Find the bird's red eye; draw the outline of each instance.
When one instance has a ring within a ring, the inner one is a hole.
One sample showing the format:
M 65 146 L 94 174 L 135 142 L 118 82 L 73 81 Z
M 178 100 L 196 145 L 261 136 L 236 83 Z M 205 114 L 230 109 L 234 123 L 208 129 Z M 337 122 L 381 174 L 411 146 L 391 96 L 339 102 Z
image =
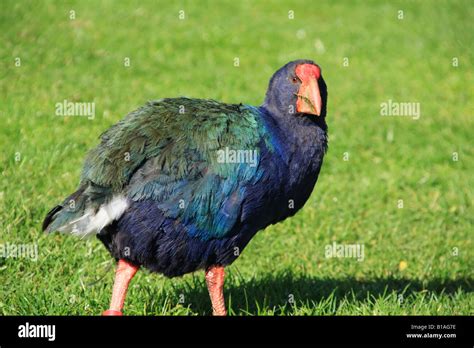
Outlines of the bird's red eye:
M 297 77 L 293 77 L 292 80 L 293 83 L 297 83 L 298 81 Z

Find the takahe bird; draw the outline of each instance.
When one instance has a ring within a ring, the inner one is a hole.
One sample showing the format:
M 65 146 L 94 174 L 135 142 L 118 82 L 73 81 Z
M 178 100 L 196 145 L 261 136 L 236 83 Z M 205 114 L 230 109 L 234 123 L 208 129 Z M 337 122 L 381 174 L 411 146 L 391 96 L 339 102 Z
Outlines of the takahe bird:
M 169 277 L 179 276 L 204 268 L 214 315 L 226 315 L 223 291 L 224 268 L 237 258 L 256 232 L 295 214 L 308 199 L 316 183 L 327 147 L 327 127 L 325 122 L 327 91 L 319 66 L 309 60 L 297 60 L 288 63 L 277 71 L 271 78 L 263 105 L 258 106 L 226 104 L 215 101 L 183 98 L 165 99 L 150 102 L 130 114 L 102 134 L 100 144 L 89 153 L 84 165 L 78 190 L 49 212 L 43 222 L 43 230 L 65 232 L 81 236 L 96 234 L 118 263 L 110 308 L 103 315 L 121 315 L 128 285 L 140 266 Z

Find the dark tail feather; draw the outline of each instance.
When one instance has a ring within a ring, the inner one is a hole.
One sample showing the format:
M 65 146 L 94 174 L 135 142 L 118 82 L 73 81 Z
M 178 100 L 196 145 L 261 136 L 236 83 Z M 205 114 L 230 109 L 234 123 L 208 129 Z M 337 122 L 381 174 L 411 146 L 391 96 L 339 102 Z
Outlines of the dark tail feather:
M 57 218 L 63 213 L 67 214 L 69 209 L 63 210 L 65 206 L 68 208 L 68 203 L 72 200 L 76 201 L 80 199 L 82 194 L 83 194 L 87 187 L 87 185 L 81 185 L 78 190 L 65 199 L 61 204 L 56 206 L 49 211 L 46 216 L 43 222 L 42 226 L 42 230 L 46 232 L 52 232 L 48 228 L 55 220 Z
M 58 205 L 56 206 L 48 212 L 43 222 L 42 227 L 42 231 L 45 231 L 52 221 L 53 220 L 56 213 L 63 209 L 64 208 L 60 205 Z
M 87 228 L 91 218 L 90 214 L 85 214 L 87 209 L 96 212 L 102 204 L 105 203 L 110 196 L 110 188 L 96 185 L 91 182 L 85 182 L 80 186 L 78 190 L 65 199 L 61 204 L 56 206 L 48 212 L 43 222 L 42 229 L 46 232 L 51 232 L 56 231 L 66 233 L 81 234 Z

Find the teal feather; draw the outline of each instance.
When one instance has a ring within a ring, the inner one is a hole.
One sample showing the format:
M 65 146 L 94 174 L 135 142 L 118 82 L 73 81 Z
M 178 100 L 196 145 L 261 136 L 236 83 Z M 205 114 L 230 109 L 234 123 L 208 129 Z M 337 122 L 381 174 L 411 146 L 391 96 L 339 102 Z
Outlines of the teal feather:
M 261 145 L 272 147 L 258 115 L 258 109 L 246 106 L 225 104 L 210 100 L 202 100 L 183 98 L 175 98 L 151 102 L 127 115 L 124 119 L 102 134 L 100 144 L 88 154 L 81 177 L 81 183 L 92 182 L 96 185 L 111 187 L 113 193 L 121 193 L 136 201 L 150 199 L 155 200 L 166 216 L 177 219 L 187 225 L 189 234 L 204 239 L 224 237 L 235 223 L 245 195 L 243 187 L 247 184 L 258 179 L 262 174 L 259 170 L 258 160 L 254 167 L 246 163 L 218 163 L 218 150 L 228 149 L 258 151 Z

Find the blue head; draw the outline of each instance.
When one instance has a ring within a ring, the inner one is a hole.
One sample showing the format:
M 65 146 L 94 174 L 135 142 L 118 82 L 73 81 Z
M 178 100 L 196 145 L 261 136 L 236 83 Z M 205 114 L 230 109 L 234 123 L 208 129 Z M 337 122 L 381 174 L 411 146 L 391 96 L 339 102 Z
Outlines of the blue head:
M 320 67 L 311 60 L 296 60 L 286 64 L 275 73 L 270 80 L 268 88 L 263 106 L 273 114 L 279 115 L 290 116 L 313 115 L 324 118 L 326 114 L 327 91 L 325 82 L 322 76 Z

